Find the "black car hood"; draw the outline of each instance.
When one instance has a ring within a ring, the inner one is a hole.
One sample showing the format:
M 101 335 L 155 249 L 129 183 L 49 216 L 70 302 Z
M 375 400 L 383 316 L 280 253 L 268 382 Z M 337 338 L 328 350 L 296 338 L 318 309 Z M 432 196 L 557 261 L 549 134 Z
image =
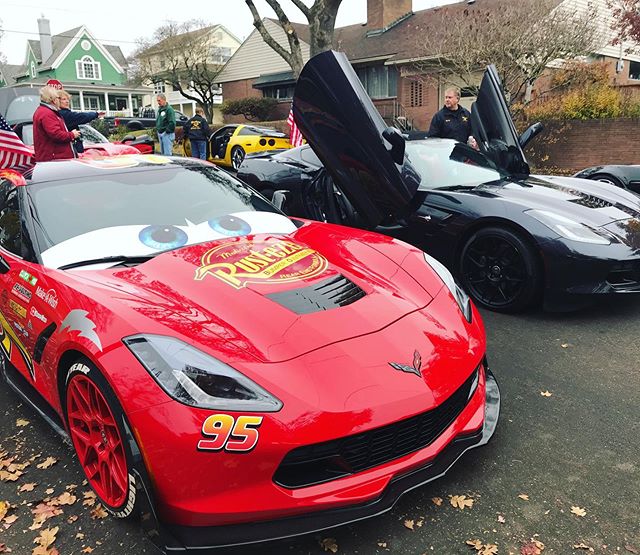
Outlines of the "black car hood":
M 345 55 L 334 51 L 326 51 L 310 59 L 304 67 L 296 85 L 293 101 L 294 117 L 299 128 L 336 183 L 348 198 L 368 226 L 373 227 L 389 216 L 396 216 L 406 209 L 418 189 L 420 178 L 405 156 L 402 164 L 396 164 L 391 154 L 391 145 L 383 136 L 387 126 L 371 101 Z
M 624 221 L 630 219 L 640 219 L 640 197 L 626 190 L 604 183 L 583 179 L 555 176 L 531 176 L 526 179 L 484 184 L 476 188 L 488 192 L 493 195 L 518 204 L 524 209 L 547 210 L 595 227 L 601 227 L 617 221 Z

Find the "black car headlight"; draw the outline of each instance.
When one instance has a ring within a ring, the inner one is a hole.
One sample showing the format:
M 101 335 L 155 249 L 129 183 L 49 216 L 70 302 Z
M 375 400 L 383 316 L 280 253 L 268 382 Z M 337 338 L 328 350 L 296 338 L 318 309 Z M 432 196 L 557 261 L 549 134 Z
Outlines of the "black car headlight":
M 456 283 L 452 274 L 444 265 L 434 258 L 426 253 L 423 253 L 425 260 L 441 279 L 453 295 L 463 315 L 468 322 L 472 322 L 472 313 L 471 300 L 464 290 Z
M 244 412 L 274 412 L 281 409 L 283 403 L 240 372 L 209 355 L 182 341 L 172 337 L 156 335 L 137 335 L 124 338 L 123 342 L 131 351 L 157 382 L 171 397 L 180 402 L 195 407 L 217 410 Z

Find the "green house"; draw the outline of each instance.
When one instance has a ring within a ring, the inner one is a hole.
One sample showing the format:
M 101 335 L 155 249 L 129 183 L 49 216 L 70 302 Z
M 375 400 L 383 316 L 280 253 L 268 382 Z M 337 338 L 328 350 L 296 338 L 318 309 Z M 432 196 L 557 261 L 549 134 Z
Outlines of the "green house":
M 27 40 L 25 62 L 22 66 L 6 65 L 0 68 L 0 87 L 9 86 L 29 86 L 40 88 L 50 80 L 57 80 L 72 96 L 72 109 L 81 110 L 103 111 L 110 115 L 134 116 L 142 106 L 149 104 L 153 90 L 149 87 L 145 87 L 128 83 L 127 76 L 127 62 L 119 46 L 107 45 L 96 39 L 85 25 L 51 36 L 49 20 L 42 18 L 38 20 L 39 40 Z

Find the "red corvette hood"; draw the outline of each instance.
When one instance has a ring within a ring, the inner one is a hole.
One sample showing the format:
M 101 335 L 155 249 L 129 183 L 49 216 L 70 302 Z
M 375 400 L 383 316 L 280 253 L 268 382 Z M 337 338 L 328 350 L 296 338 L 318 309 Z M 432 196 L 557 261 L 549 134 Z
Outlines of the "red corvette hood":
M 376 331 L 430 303 L 433 297 L 408 274 L 383 254 L 332 226 L 308 225 L 290 235 L 256 235 L 194 245 L 159 255 L 150 261 L 132 268 L 95 272 L 82 272 L 82 276 L 127 294 L 114 302 L 124 303 L 153 320 L 189 337 L 193 343 L 201 343 L 217 350 L 222 340 L 232 350 L 265 362 L 281 362 L 330 344 Z

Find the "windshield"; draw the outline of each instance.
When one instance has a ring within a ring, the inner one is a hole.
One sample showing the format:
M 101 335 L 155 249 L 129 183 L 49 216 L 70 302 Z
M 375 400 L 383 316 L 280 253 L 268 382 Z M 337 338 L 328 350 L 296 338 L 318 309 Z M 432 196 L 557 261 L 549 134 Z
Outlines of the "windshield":
M 94 174 L 89 177 L 29 185 L 27 190 L 36 225 L 36 235 L 43 262 L 47 267 L 58 267 L 76 262 L 112 256 L 146 256 L 196 243 L 228 237 L 260 233 L 289 233 L 295 229 L 294 224 L 274 207 L 249 188 L 220 170 L 204 166 L 176 167 L 112 174 Z
M 109 142 L 107 138 L 98 131 L 89 125 L 82 124 L 78 126 L 81 133 L 81 138 L 84 144 L 100 144 Z
M 24 95 L 17 97 L 10 102 L 7 108 L 5 119 L 10 125 L 19 122 L 32 120 L 34 112 L 40 103 L 40 98 L 36 95 Z
M 506 176 L 506 173 L 501 173 L 492 162 L 481 153 L 464 144 L 445 139 L 430 139 L 418 141 L 406 141 L 406 153 L 411 163 L 422 177 L 420 185 L 420 190 L 460 186 L 476 186 L 482 183 L 498 180 Z

